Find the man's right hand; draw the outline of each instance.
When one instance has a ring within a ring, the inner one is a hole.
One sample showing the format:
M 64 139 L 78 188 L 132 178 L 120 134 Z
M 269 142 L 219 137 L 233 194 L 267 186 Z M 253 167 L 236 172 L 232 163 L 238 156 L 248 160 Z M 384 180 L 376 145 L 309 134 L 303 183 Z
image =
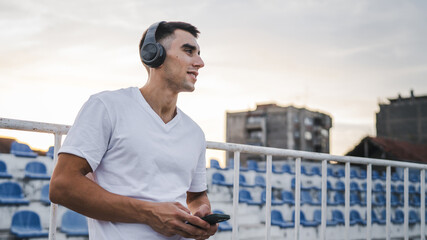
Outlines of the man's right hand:
M 207 230 L 209 229 L 210 225 L 199 217 L 191 215 L 190 210 L 186 208 L 181 204 L 177 202 L 165 202 L 161 203 L 151 203 L 154 205 L 149 209 L 151 218 L 147 219 L 146 223 L 150 226 L 156 231 L 164 235 L 169 237 L 174 235 L 178 235 L 182 236 L 186 238 L 203 239 L 207 234 Z M 188 225 L 187 222 L 192 224 L 196 226 Z

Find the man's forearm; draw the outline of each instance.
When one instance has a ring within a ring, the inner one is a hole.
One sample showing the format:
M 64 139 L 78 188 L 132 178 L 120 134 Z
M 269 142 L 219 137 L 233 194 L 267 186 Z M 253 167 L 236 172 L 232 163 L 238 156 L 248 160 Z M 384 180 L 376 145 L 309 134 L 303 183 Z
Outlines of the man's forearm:
M 193 214 L 197 212 L 202 205 L 206 205 L 206 206 L 208 209 L 210 213 L 211 209 L 210 202 L 209 200 L 206 191 L 202 192 L 187 192 L 187 203 L 188 207 Z

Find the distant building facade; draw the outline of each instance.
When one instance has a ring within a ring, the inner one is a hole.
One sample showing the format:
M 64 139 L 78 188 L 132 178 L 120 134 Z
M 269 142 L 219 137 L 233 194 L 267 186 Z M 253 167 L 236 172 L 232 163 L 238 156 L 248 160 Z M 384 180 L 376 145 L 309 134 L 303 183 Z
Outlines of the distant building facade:
M 310 111 L 304 108 L 297 108 L 292 106 L 282 107 L 275 104 L 265 104 L 263 105 L 258 105 L 254 111 L 234 112 L 227 112 L 226 117 L 226 141 L 232 143 L 236 143 L 270 147 L 299 150 L 325 153 L 329 153 L 330 146 L 329 143 L 329 131 L 332 126 L 332 117 L 323 113 Z M 251 156 L 243 153 L 240 158 L 243 165 L 248 158 L 256 160 L 261 158 L 261 156 Z M 227 161 L 233 157 L 231 153 L 227 153 Z
M 412 143 L 427 144 L 427 96 L 414 96 L 414 93 L 411 89 L 411 95 L 407 98 L 403 98 L 399 95 L 397 99 L 388 99 L 390 103 L 388 104 L 379 104 L 380 109 L 376 116 L 376 121 L 377 137 L 387 138 L 402 141 L 407 141 Z

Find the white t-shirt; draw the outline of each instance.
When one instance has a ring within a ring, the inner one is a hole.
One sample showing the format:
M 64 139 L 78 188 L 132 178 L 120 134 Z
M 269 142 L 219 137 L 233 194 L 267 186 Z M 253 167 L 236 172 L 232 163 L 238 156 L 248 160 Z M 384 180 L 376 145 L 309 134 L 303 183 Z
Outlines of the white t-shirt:
M 143 97 L 138 88 L 131 88 L 102 92 L 91 96 L 81 109 L 59 152 L 72 154 L 86 159 L 93 170 L 94 180 L 107 191 L 141 200 L 157 202 L 178 202 L 186 206 L 186 192 L 201 192 L 206 190 L 206 178 L 205 159 L 206 143 L 203 131 L 198 125 L 178 108 L 176 116 L 166 125 L 162 120 L 153 110 Z M 156 232 L 147 225 L 109 222 L 89 219 L 89 234 L 91 240 L 116 239 L 162 239 L 183 239 L 178 236 L 166 237 Z

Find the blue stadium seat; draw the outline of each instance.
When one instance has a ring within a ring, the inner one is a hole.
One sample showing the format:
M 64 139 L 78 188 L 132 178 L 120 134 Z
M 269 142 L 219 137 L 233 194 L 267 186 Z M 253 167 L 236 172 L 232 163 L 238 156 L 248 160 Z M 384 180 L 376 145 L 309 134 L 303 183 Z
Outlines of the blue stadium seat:
M 373 224 L 376 223 L 380 225 L 385 225 L 386 223 L 386 219 L 384 218 L 381 219 L 377 217 L 377 216 L 374 210 L 372 210 L 371 213 L 371 219 Z
M 10 153 L 18 157 L 22 157 L 35 158 L 39 155 L 38 154 L 32 151 L 30 147 L 28 145 L 21 143 L 19 143 L 15 141 L 15 142 L 12 143 Z
M 334 172 L 332 168 L 327 168 L 327 176 L 336 177 Z
M 398 210 L 395 211 L 395 215 L 394 219 L 392 216 L 391 222 L 395 224 L 403 224 L 404 222 L 404 215 L 403 211 L 398 209 Z M 382 218 L 385 219 L 386 219 L 386 212 L 384 209 L 382 212 Z
M 409 203 L 410 206 L 415 207 L 420 207 L 421 203 L 420 202 L 420 196 L 417 194 L 410 194 Z
M 361 191 L 357 182 L 352 181 L 351 183 L 350 181 L 350 191 L 354 191 L 358 192 Z
M 420 175 L 416 173 L 410 173 L 409 176 L 409 181 L 415 183 L 419 183 L 420 181 Z
M 278 205 L 282 205 L 285 203 L 282 201 L 278 200 L 274 198 L 274 194 L 272 192 L 271 197 L 271 205 L 274 206 Z M 266 202 L 266 191 L 264 191 L 266 190 L 262 191 L 261 196 L 261 201 L 264 205 Z
M 337 181 L 335 185 L 335 190 L 338 191 L 345 191 L 345 186 L 344 182 L 340 181 Z
M 334 175 L 338 178 L 346 177 L 345 176 L 345 170 L 341 168 L 336 171 L 336 175 Z
M 35 179 L 48 180 L 50 179 L 50 175 L 47 174 L 47 170 L 45 165 L 41 162 L 34 161 L 27 163 L 25 169 L 25 174 L 24 178 L 31 179 Z
M 366 221 L 362 219 L 358 211 L 356 210 L 351 210 L 350 213 L 350 225 L 353 225 L 357 224 L 362 225 L 366 225 Z
M 360 170 L 359 179 L 365 180 L 367 177 L 367 173 L 365 169 L 362 169 Z
M 282 167 L 282 172 L 284 173 L 295 174 L 292 170 L 291 166 L 287 164 L 283 164 Z
M 334 196 L 334 200 L 333 204 L 336 205 L 345 205 L 345 199 L 343 194 L 339 192 L 336 192 Z
M 258 176 L 255 176 L 255 186 L 261 187 L 264 188 L 266 187 L 266 182 L 264 177 L 260 175 L 256 175 Z
M 311 173 L 314 175 L 321 176 L 321 171 L 319 167 L 317 166 L 313 166 L 311 169 Z
M 404 206 L 404 204 L 401 200 L 400 202 L 400 197 L 399 199 L 398 195 L 392 193 L 391 196 L 391 206 L 394 207 Z
M 322 214 L 320 209 L 316 209 L 314 212 L 313 218 L 314 216 L 314 221 L 317 221 L 319 224 L 320 226 L 321 222 L 321 216 Z M 326 226 L 335 226 L 338 224 L 335 221 L 331 220 L 327 220 L 326 222 Z
M 405 185 L 401 184 L 397 186 L 397 191 L 396 189 L 397 193 L 404 193 L 404 186 Z
M 302 192 L 301 190 L 301 205 L 307 204 L 315 206 L 319 206 L 321 205 L 320 201 L 314 201 L 312 197 L 311 196 L 310 192 L 308 191 L 303 190 Z
M 315 220 L 311 221 L 306 219 L 304 212 L 301 209 L 300 214 L 300 224 L 305 227 L 316 227 L 320 225 L 320 223 Z M 295 211 L 293 211 L 293 216 L 292 220 L 295 224 Z
M 332 213 L 332 220 L 338 224 L 336 225 L 344 225 L 345 223 L 344 217 L 343 213 L 339 210 L 333 210 Z
M 385 206 L 386 204 L 386 199 L 384 194 L 376 194 L 376 195 L 372 197 L 372 205 L 375 206 Z
M 8 179 L 12 178 L 12 174 L 11 176 L 7 171 L 7 167 L 5 162 L 1 160 L 0 161 L 0 178 L 4 178 Z
M 229 223 L 228 221 L 223 221 L 225 222 L 220 222 L 218 227 L 218 231 L 224 232 L 225 231 L 232 231 L 232 227 Z M 224 214 L 224 212 L 219 210 L 213 210 L 213 213 L 220 214 Z
M 247 182 L 245 176 L 241 174 L 239 174 L 239 185 L 243 187 L 253 187 L 256 185 L 252 185 Z
M 378 171 L 374 170 L 372 170 L 372 180 L 375 180 L 380 179 L 380 175 Z
M 26 210 L 22 210 L 24 211 L 19 211 L 14 214 L 12 218 L 11 229 L 11 233 L 18 238 L 33 238 L 48 237 L 48 231 L 43 230 L 40 222 L 40 218 L 38 214 L 32 211 Z
M 241 189 L 239 192 L 239 202 L 241 203 L 245 203 L 249 205 L 261 205 L 264 204 L 260 201 L 254 201 L 249 191 L 245 189 Z
M 420 217 L 419 219 L 418 213 L 413 210 L 410 210 L 409 213 L 409 224 L 415 224 L 420 222 Z
M 53 159 L 54 157 L 54 147 L 52 146 L 51 145 L 46 153 L 46 157 L 47 156 Z
M 65 233 L 67 237 L 74 236 L 88 236 L 88 225 L 86 217 L 76 212 L 69 210 L 67 210 L 62 217 L 61 225 L 60 230 Z
M 214 172 L 216 173 L 213 173 L 212 178 L 212 184 L 217 185 L 231 187 L 234 185 L 231 183 L 227 183 L 223 174 L 218 172 Z
M 257 161 L 253 160 L 247 160 L 247 162 L 248 170 L 257 171 L 255 172 L 265 173 L 266 171 L 266 169 L 260 169 L 258 166 L 258 165 Z
M 49 197 L 49 184 L 46 184 L 42 187 L 41 192 L 41 196 L 40 200 L 43 204 L 48 205 L 52 204 L 51 203 Z
M 350 205 L 352 206 L 356 205 L 365 206 L 365 204 L 361 202 L 359 195 L 356 193 L 351 192 L 350 195 Z
M 403 181 L 403 177 L 402 179 L 397 172 L 393 172 L 391 176 L 392 181 Z
M 274 226 L 278 226 L 281 228 L 292 228 L 294 227 L 294 223 L 292 222 L 286 222 L 283 218 L 281 212 L 277 210 L 272 210 L 271 213 L 271 225 Z
M 420 194 L 420 192 L 416 189 L 414 185 L 409 185 L 408 190 L 409 193 L 412 194 L 417 193 L 415 194 Z
M 313 176 L 314 174 L 310 172 L 307 171 L 304 165 L 301 165 L 301 174 L 308 176 Z
M 228 170 L 228 168 L 221 168 L 219 162 L 215 159 L 210 159 L 210 167 L 213 168 L 220 170 Z
M 378 184 L 375 184 L 372 190 L 374 192 L 385 192 L 385 190 L 382 184 L 380 183 L 376 183 Z
M 295 205 L 295 198 L 292 192 L 284 190 L 281 193 L 282 198 L 282 202 L 286 204 L 293 205 Z
M 23 194 L 22 189 L 18 183 L 14 182 L 2 182 L 4 183 L 0 183 L 0 204 L 3 205 L 29 205 L 29 200 L 25 199 Z

